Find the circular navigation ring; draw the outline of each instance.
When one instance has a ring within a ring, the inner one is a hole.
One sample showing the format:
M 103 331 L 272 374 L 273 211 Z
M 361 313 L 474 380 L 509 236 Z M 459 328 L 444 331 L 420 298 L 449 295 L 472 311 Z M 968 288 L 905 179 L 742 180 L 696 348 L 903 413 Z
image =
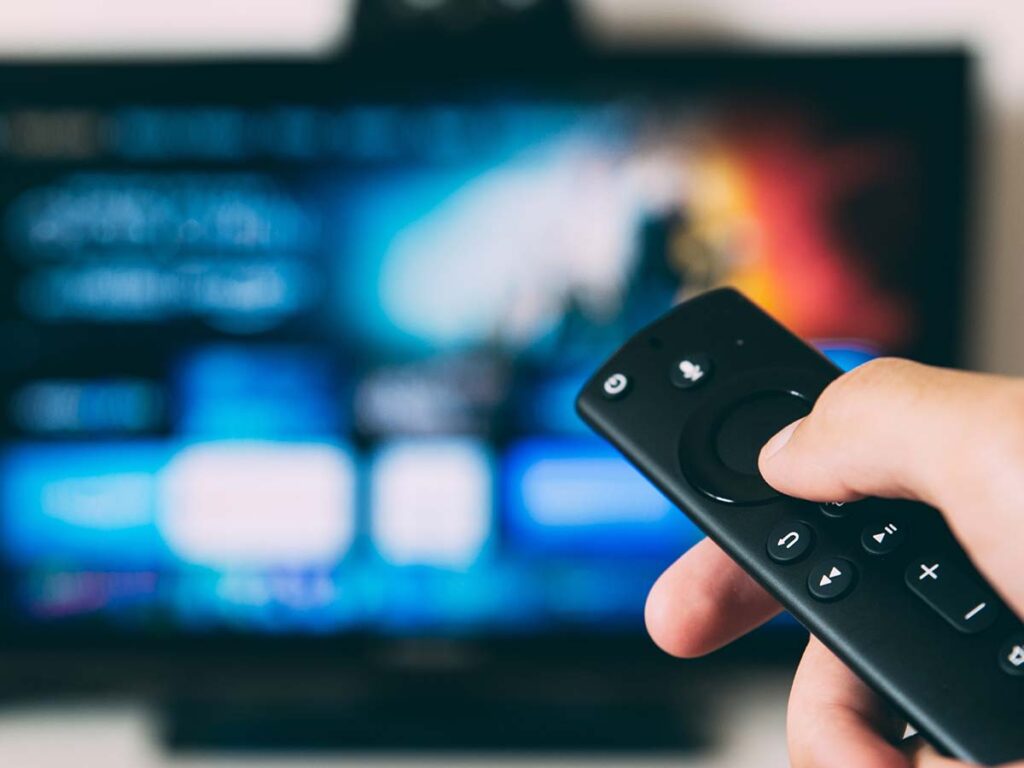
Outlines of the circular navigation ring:
M 764 443 L 781 428 L 810 412 L 813 403 L 829 381 L 828 377 L 811 372 L 785 369 L 772 369 L 752 372 L 720 385 L 714 396 L 685 424 L 680 441 L 679 457 L 683 474 L 693 486 L 712 499 L 725 503 L 749 505 L 767 503 L 781 495 L 764 481 L 757 468 L 757 458 Z

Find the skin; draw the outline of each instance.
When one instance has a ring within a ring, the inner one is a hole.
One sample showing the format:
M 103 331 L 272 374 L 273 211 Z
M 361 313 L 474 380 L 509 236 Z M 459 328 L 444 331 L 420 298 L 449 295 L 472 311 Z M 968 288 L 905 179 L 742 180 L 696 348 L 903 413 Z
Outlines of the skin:
M 1024 616 L 1024 570 L 1020 547 L 1024 518 L 1024 380 L 932 368 L 901 360 L 880 359 L 862 366 L 836 380 L 820 397 L 811 414 L 783 429 L 762 448 L 759 464 L 766 481 L 787 495 L 819 501 L 850 501 L 867 496 L 910 498 L 938 507 L 977 568 L 1017 614 Z M 916 739 L 894 747 L 903 728 L 878 698 L 829 651 L 812 636 L 795 675 L 787 713 L 787 737 L 792 765 L 796 768 L 950 768 L 967 764 L 942 757 Z M 768 620 L 781 610 L 779 605 L 710 540 L 703 540 L 672 565 L 653 586 L 646 605 L 646 623 L 652 639 L 667 652 L 680 657 L 697 657 L 719 648 Z M 1012 764 L 1012 768 L 1024 768 L 1023 761 Z

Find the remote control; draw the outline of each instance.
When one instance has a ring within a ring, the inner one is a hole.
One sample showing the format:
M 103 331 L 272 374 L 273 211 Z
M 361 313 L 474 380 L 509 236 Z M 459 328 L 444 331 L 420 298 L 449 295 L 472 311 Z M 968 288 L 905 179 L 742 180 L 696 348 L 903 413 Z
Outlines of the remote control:
M 818 638 L 896 708 L 937 748 L 958 758 L 990 765 L 1024 757 L 1024 627 L 973 567 L 937 511 L 923 504 L 873 498 L 844 504 L 801 500 L 780 495 L 762 479 L 756 466 L 760 448 L 779 428 L 808 413 L 824 387 L 841 371 L 734 290 L 720 288 L 683 303 L 627 341 L 584 386 L 576 402 L 583 421 L 612 443 L 659 489 Z

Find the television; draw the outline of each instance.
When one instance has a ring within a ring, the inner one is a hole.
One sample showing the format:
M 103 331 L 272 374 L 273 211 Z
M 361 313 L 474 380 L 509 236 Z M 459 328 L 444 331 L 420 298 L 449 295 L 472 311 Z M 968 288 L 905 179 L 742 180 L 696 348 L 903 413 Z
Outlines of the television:
M 962 50 L 823 52 L 593 48 L 547 41 L 528 52 L 517 46 L 415 49 L 361 48 L 329 60 L 0 65 L 0 567 L 0 637 L 8 650 L 145 655 L 174 667 L 184 658 L 230 660 L 256 675 L 266 659 L 334 664 L 377 682 L 410 662 L 444 681 L 466 667 L 529 669 L 547 679 L 617 666 L 626 653 L 632 670 L 667 664 L 643 638 L 645 592 L 661 570 L 699 539 L 695 527 L 576 419 L 571 402 L 584 377 L 629 334 L 682 299 L 720 285 L 734 285 L 845 368 L 886 353 L 946 364 L 958 361 L 970 180 L 970 65 Z M 763 630 L 754 657 L 801 635 L 785 618 Z

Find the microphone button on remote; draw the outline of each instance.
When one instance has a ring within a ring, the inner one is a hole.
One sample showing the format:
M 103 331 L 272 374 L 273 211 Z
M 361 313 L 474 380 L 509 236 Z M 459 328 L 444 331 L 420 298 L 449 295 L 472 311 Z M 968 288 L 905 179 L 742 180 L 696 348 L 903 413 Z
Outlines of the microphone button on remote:
M 706 355 L 697 353 L 684 356 L 674 363 L 670 372 L 670 379 L 673 385 L 680 389 L 690 389 L 702 384 L 710 377 L 712 370 L 712 362 Z

